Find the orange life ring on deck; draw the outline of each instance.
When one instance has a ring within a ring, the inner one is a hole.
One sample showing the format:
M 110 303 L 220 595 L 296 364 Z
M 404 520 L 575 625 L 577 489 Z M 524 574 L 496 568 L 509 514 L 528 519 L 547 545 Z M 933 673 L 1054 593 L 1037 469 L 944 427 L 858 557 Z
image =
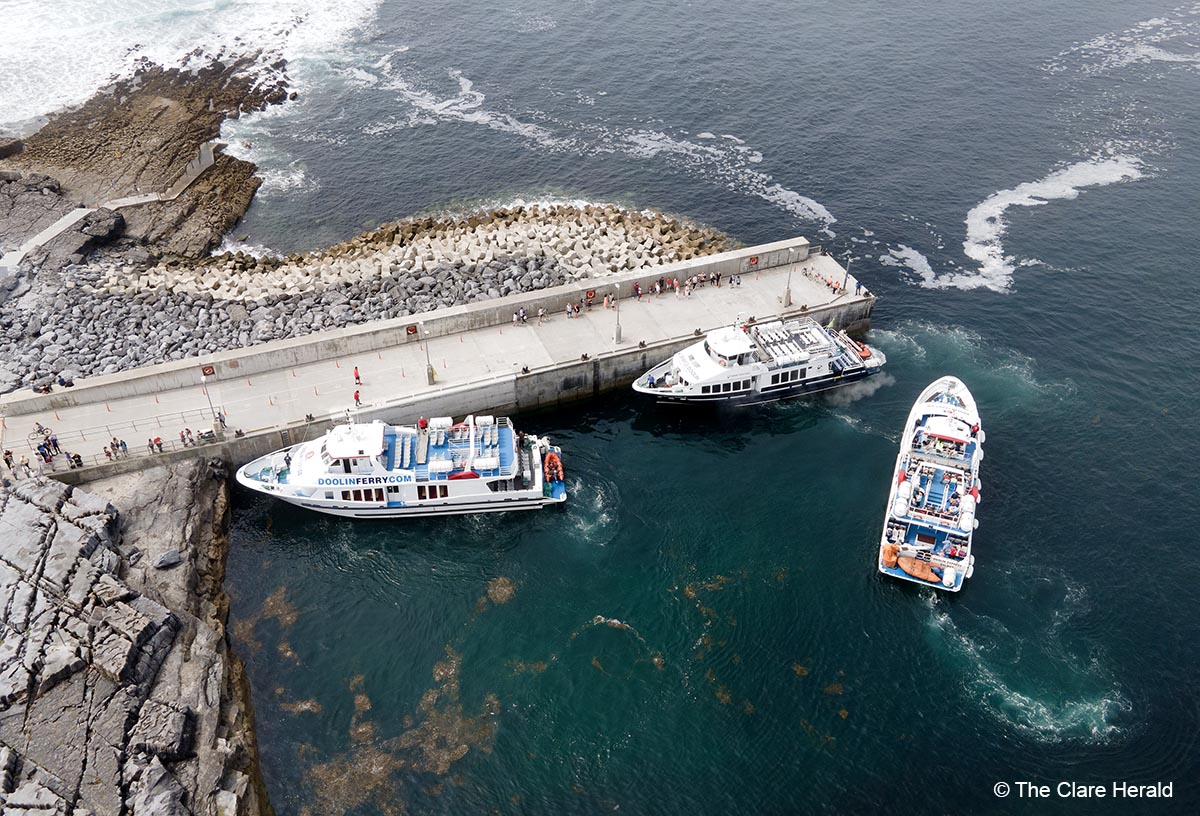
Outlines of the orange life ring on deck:
M 864 344 L 859 344 L 859 355 L 861 359 L 868 359 L 871 357 L 872 353 L 869 347 Z

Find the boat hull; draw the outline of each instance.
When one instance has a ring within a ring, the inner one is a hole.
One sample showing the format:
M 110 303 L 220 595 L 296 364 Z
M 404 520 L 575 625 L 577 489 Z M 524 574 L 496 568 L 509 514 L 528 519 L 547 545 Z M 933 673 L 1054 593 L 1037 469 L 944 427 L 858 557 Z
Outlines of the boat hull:
M 485 513 L 500 513 L 514 511 L 537 510 L 550 505 L 561 504 L 565 501 L 565 496 L 560 499 L 535 498 L 494 501 L 456 505 L 437 505 L 400 507 L 354 508 L 323 505 L 303 498 L 272 494 L 274 498 L 296 506 L 334 516 L 359 519 L 370 518 L 432 517 L 454 515 L 471 515 Z
M 753 392 L 748 394 L 728 395 L 724 394 L 706 395 L 673 395 L 666 389 L 661 389 L 662 393 L 657 393 L 653 390 L 638 390 L 642 393 L 651 396 L 661 405 L 724 405 L 738 407 L 752 406 L 805 397 L 847 386 L 870 377 L 881 370 L 876 368 L 809 381 L 767 392 Z

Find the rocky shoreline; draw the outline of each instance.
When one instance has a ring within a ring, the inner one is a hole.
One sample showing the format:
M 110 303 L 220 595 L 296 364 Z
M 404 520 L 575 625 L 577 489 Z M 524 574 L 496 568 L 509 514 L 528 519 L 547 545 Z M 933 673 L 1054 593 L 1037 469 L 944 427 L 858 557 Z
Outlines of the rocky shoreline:
M 24 480 L 0 492 L 0 519 L 8 533 L 0 558 L 0 800 L 8 812 L 157 816 L 253 816 L 271 813 L 258 765 L 252 714 L 241 664 L 229 650 L 225 627 L 229 602 L 223 590 L 228 496 L 223 467 L 217 462 L 196 462 L 93 483 L 86 492 L 48 480 Z
M 224 254 L 193 263 L 171 258 L 149 267 L 130 264 L 123 252 L 100 251 L 89 264 L 42 272 L 24 296 L 9 302 L 0 320 L 0 392 L 46 380 L 60 372 L 73 379 L 313 333 L 321 330 L 392 318 L 558 285 L 577 278 L 608 275 L 732 249 L 731 239 L 713 230 L 663 215 L 604 205 L 533 205 L 498 209 L 460 217 L 422 218 L 386 225 L 323 251 L 285 257 Z

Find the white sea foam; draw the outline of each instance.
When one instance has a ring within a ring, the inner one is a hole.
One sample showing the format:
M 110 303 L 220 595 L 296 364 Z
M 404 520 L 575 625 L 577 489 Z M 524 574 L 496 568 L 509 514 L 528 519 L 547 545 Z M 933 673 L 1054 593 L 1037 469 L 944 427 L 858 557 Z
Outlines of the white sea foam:
M 962 680 L 964 686 L 988 713 L 1022 735 L 1046 742 L 1080 741 L 1087 742 L 1105 742 L 1117 735 L 1120 730 L 1113 720 L 1119 713 L 1130 710 L 1132 704 L 1097 659 L 1080 660 L 1072 657 L 1058 636 L 1063 623 L 1083 596 L 1077 592 L 1065 599 L 1065 609 L 1054 611 L 1049 628 L 1030 645 L 1039 649 L 1055 676 L 1041 681 L 1024 671 L 1010 680 L 1004 667 L 1022 657 L 1021 665 L 1028 665 L 1034 658 L 1022 654 L 1022 647 L 1028 639 L 1016 637 L 998 620 L 981 615 L 972 621 L 971 632 L 959 626 L 934 598 L 930 601 L 930 625 L 936 629 L 950 648 L 965 664 Z M 1065 678 L 1075 691 L 1066 691 L 1061 687 Z
M 889 248 L 887 255 L 880 256 L 878 260 L 884 265 L 901 267 L 909 269 L 926 285 L 933 285 L 937 278 L 927 257 L 919 251 L 904 244 L 900 244 L 894 248 Z
M 214 255 L 241 252 L 256 258 L 269 257 L 279 257 L 279 253 L 264 245 L 238 240 L 227 234 L 218 248 L 214 251 Z
M 360 131 L 366 135 L 380 135 L 395 129 L 448 122 L 464 122 L 519 136 L 539 148 L 588 155 L 616 153 L 635 158 L 659 160 L 680 171 L 701 175 L 733 191 L 756 196 L 806 221 L 818 223 L 821 233 L 832 236 L 831 225 L 837 221 L 831 212 L 818 202 L 778 183 L 769 175 L 752 166 L 764 162 L 764 154 L 745 145 L 742 139 L 725 133 L 718 142 L 712 132 L 705 131 L 691 139 L 659 128 L 619 127 L 562 120 L 537 112 L 521 117 L 487 106 L 486 97 L 462 71 L 451 70 L 447 73 L 458 86 L 456 94 L 434 91 L 392 55 L 375 64 L 385 78 L 380 87 L 396 92 L 398 101 L 407 104 L 408 112 L 365 125 Z M 537 124 L 527 120 L 537 118 Z
M 1005 252 L 1002 241 L 1008 228 L 1006 213 L 1012 207 L 1028 207 L 1044 205 L 1051 201 L 1077 198 L 1082 190 L 1143 178 L 1145 167 L 1141 160 L 1132 156 L 1118 154 L 1094 157 L 1058 168 L 1041 179 L 994 193 L 969 211 L 966 218 L 966 238 L 963 243 L 964 253 L 979 267 L 940 275 L 913 269 L 923 276 L 923 285 L 930 288 L 990 289 L 999 292 L 1007 291 L 1011 283 L 1014 269 L 1021 262 Z M 916 260 L 909 256 L 905 262 Z
M 361 131 L 369 136 L 399 127 L 450 121 L 481 125 L 490 129 L 523 137 L 545 147 L 557 147 L 561 142 L 549 130 L 533 123 L 522 121 L 509 114 L 485 108 L 486 95 L 474 87 L 473 81 L 455 69 L 446 73 L 457 86 L 457 93 L 441 95 L 429 90 L 418 88 L 397 69 L 393 61 L 389 59 L 382 65 L 387 80 L 381 86 L 396 93 L 399 99 L 412 107 L 407 123 L 395 118 L 365 126 Z
M 166 66 L 205 64 L 209 56 L 220 54 L 258 55 L 258 62 L 264 68 L 281 57 L 287 60 L 294 84 L 301 84 L 306 62 L 336 56 L 357 31 L 374 18 L 380 0 L 228 0 L 218 3 L 189 0 L 131 0 L 106 7 L 101 14 L 89 0 L 9 0 L 4 9 L 5 32 L 0 41 L 0 109 L 0 128 L 22 133 L 34 129 L 44 114 L 85 101 L 110 80 L 130 75 L 143 59 Z
M 1084 75 L 1096 75 L 1108 73 L 1134 65 L 1171 64 L 1194 68 L 1200 65 L 1200 50 L 1193 40 L 1200 34 L 1200 3 L 1190 3 L 1177 7 L 1165 15 L 1141 21 L 1121 31 L 1104 34 L 1060 53 L 1045 66 L 1048 70 L 1055 73 L 1075 71 Z

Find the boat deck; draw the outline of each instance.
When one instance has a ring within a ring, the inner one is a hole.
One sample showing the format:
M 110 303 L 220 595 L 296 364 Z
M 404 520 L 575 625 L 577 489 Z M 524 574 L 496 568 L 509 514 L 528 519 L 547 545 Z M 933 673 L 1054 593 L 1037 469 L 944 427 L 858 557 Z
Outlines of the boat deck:
M 418 481 L 433 481 L 449 479 L 454 472 L 464 472 L 470 460 L 474 460 L 473 470 L 483 477 L 507 477 L 515 474 L 515 449 L 512 426 L 505 424 L 477 428 L 473 449 L 469 434 L 457 426 L 450 429 L 430 429 L 424 434 L 412 433 L 410 429 L 389 429 L 385 434 L 384 465 L 387 471 L 412 470 Z M 485 466 L 495 462 L 493 467 Z

